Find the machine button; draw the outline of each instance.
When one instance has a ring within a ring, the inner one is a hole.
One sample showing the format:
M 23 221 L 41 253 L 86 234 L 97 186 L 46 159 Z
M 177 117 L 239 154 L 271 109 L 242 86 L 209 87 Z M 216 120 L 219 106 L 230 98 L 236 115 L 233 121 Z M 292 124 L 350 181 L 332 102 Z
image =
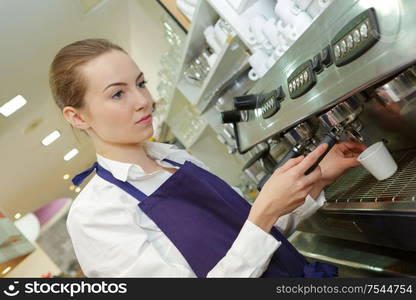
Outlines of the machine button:
M 342 40 L 340 44 L 340 47 L 342 55 L 345 55 L 347 51 L 347 45 L 345 40 Z
M 308 60 L 294 70 L 287 80 L 289 93 L 291 98 L 293 99 L 297 98 L 301 96 L 310 90 L 316 83 L 316 75 L 313 69 L 313 64 L 312 60 Z
M 370 8 L 358 15 L 342 28 L 332 40 L 331 44 L 333 51 L 335 65 L 339 67 L 349 63 L 362 55 L 374 45 L 380 38 L 380 32 L 375 10 L 374 8 Z
M 353 36 L 354 41 L 356 44 L 360 43 L 361 39 L 361 35 L 358 29 L 356 29 L 355 31 L 354 29 Z
M 350 51 L 354 46 L 353 36 L 351 34 L 347 36 L 347 46 Z
M 322 64 L 326 67 L 329 67 L 332 63 L 332 59 L 331 54 L 330 45 L 329 45 L 322 49 L 321 54 L 321 60 Z
M 367 38 L 368 34 L 368 29 L 367 24 L 363 23 L 360 27 L 360 32 L 361 36 L 363 39 Z
M 280 87 L 273 91 L 269 93 L 263 95 L 261 100 L 262 104 L 260 111 L 263 118 L 264 119 L 270 118 L 272 116 L 277 113 L 280 109 L 280 102 L 284 100 L 285 95 L 281 86 Z
M 314 56 L 312 62 L 312 67 L 314 71 L 318 74 L 322 72 L 323 70 L 322 64 L 321 61 L 321 56 L 322 55 L 318 54 Z
M 303 73 L 303 78 L 306 83 L 308 80 L 308 72 L 305 70 Z
M 335 45 L 334 50 L 335 58 L 339 58 L 341 55 L 341 50 L 339 45 Z

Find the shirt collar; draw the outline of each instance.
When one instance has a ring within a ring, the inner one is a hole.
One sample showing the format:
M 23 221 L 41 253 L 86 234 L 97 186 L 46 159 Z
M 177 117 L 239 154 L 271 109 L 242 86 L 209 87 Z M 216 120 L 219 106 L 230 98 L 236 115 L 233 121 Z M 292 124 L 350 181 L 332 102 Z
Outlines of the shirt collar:
M 97 162 L 106 169 L 112 173 L 115 178 L 122 181 L 125 181 L 129 178 L 134 177 L 138 177 L 142 176 L 147 175 L 141 166 L 131 163 L 122 162 L 114 160 L 104 157 L 96 152 Z M 145 150 L 150 157 L 157 160 L 161 160 L 173 153 L 180 150 L 175 145 L 163 143 L 145 141 L 144 144 Z

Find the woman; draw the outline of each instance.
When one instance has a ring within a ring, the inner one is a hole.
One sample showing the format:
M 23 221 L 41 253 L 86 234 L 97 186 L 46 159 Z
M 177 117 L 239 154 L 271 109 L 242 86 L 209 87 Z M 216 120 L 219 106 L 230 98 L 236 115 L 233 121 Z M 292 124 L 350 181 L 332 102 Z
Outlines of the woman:
M 153 105 L 143 74 L 135 63 L 123 49 L 103 39 L 88 39 L 73 43 L 61 49 L 52 62 L 50 73 L 50 84 L 52 93 L 66 120 L 73 126 L 87 132 L 95 146 L 97 161 L 91 168 L 76 176 L 72 181 L 78 186 L 93 170 L 97 172 L 74 201 L 67 218 L 67 227 L 78 259 L 86 277 L 209 277 L 327 277 L 336 275 L 335 267 L 324 264 L 309 264 L 284 237 L 294 231 L 298 223 L 315 212 L 325 201 L 322 189 L 349 168 L 358 165 L 356 157 L 364 149 L 363 145 L 346 142 L 336 145 L 314 171 L 305 176 L 305 172 L 325 150 L 327 145 L 322 145 L 307 156 L 290 160 L 273 174 L 260 193 L 252 206 L 233 188 L 211 173 L 204 164 L 186 152 L 171 145 L 147 141 L 153 134 L 151 116 Z

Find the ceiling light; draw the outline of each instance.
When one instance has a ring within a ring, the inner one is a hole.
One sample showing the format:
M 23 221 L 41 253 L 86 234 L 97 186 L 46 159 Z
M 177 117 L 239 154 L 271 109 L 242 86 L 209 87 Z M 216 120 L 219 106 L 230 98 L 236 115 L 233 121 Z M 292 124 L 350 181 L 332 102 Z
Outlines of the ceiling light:
M 69 174 L 65 174 L 63 177 L 64 181 L 65 180 L 69 179 L 70 175 Z
M 79 193 L 81 189 L 79 188 L 81 187 L 76 187 L 75 190 L 76 193 Z
M 11 270 L 11 266 L 8 266 L 7 268 L 2 271 L 2 275 L 4 275 Z
M 67 161 L 71 159 L 79 153 L 78 149 L 75 148 L 73 149 L 67 153 L 64 157 L 64 160 Z
M 47 146 L 54 142 L 54 141 L 60 137 L 60 134 L 58 130 L 55 130 L 47 136 L 42 140 L 42 144 L 45 146 Z
M 27 103 L 27 100 L 20 95 L 18 95 L 11 100 L 7 102 L 3 105 L 0 108 L 0 113 L 7 117 L 12 114 L 23 106 Z
M 20 213 L 16 213 L 14 216 L 15 219 L 19 219 L 21 216 L 21 214 Z
M 75 186 L 73 185 L 72 184 L 69 188 L 71 191 L 75 189 Z

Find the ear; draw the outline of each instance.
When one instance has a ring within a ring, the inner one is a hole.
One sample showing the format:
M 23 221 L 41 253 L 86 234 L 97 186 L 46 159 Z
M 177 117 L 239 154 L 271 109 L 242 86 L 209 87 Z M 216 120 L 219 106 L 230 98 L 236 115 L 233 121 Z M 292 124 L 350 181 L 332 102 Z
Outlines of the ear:
M 80 110 L 75 108 L 71 106 L 66 106 L 65 108 L 64 106 L 62 113 L 65 118 L 73 127 L 78 128 L 84 130 L 89 128 L 90 126 L 86 120 L 85 119 L 84 114 L 82 114 Z

